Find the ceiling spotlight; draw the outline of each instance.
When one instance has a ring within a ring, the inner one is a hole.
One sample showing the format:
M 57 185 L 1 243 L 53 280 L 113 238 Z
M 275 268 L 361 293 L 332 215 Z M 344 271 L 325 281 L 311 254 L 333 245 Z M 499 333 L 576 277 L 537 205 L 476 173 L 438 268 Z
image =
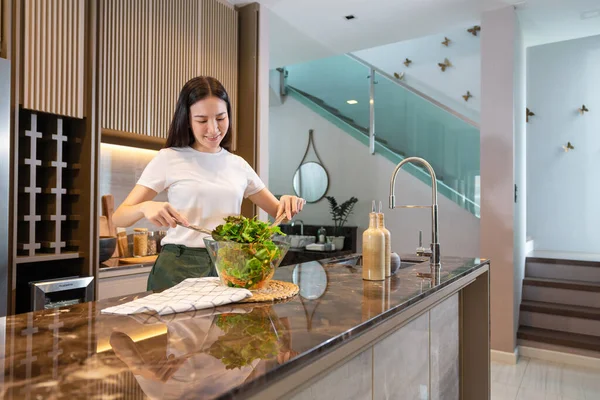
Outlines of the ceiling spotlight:
M 355 16 L 353 15 L 347 15 L 344 17 L 346 20 L 350 20 L 355 19 Z
M 359 102 L 356 100 L 347 100 L 347 103 L 353 105 L 353 104 L 357 104 Z

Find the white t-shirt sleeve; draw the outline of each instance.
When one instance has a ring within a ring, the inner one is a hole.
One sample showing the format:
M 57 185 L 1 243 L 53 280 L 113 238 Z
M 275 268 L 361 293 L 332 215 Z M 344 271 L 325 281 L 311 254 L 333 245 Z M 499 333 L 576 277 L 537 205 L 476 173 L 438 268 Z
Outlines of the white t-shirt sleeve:
M 244 192 L 244 198 L 247 198 L 263 190 L 266 186 L 254 170 L 244 159 L 240 157 L 243 164 L 244 171 L 246 172 L 247 180 L 247 186 Z
M 166 172 L 168 168 L 168 161 L 166 155 L 167 155 L 165 150 L 161 150 L 147 165 L 137 183 L 138 184 L 149 188 L 159 193 L 163 191 L 167 187 L 166 178 Z

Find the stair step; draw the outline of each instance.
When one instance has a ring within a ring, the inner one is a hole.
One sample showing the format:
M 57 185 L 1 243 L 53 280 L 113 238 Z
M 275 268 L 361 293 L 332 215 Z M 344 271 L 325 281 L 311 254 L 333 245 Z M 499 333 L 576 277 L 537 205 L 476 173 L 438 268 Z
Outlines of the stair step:
M 520 326 L 517 333 L 517 337 L 520 339 L 569 347 L 594 351 L 600 351 L 600 337 L 556 331 L 555 330 L 543 329 L 525 326 Z
M 600 320 L 585 318 L 581 318 L 573 316 L 567 316 L 542 312 L 521 310 L 520 312 L 519 319 L 520 325 L 544 329 L 549 329 L 564 332 L 579 334 L 596 336 L 600 337 Z
M 600 308 L 571 305 L 560 304 L 536 301 L 523 300 L 520 307 L 521 311 L 533 312 L 570 317 L 586 319 L 599 320 L 600 322 Z
M 590 307 L 598 307 L 600 304 L 600 292 L 575 290 L 564 289 L 553 287 L 528 285 L 524 283 L 522 297 L 523 300 L 563 304 L 568 305 Z
M 530 277 L 526 277 L 523 281 L 523 285 L 554 288 L 572 290 L 580 291 L 593 292 L 600 293 L 600 283 L 594 282 L 588 282 L 576 280 L 557 279 L 547 278 Z
M 600 284 L 600 263 L 596 262 L 586 261 L 554 259 L 535 257 L 527 257 L 526 262 L 526 269 L 525 276 L 529 277 L 555 279 L 562 279 L 574 281 L 595 282 Z

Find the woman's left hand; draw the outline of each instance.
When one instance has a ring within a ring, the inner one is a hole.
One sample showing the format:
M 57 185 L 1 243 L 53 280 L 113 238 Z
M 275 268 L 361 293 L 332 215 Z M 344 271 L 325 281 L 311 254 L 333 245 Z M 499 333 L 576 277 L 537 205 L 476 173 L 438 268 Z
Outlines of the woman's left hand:
M 304 199 L 296 196 L 284 195 L 280 198 L 276 216 L 280 216 L 284 211 L 286 214 L 286 219 L 290 220 L 303 209 L 303 206 L 307 203 Z

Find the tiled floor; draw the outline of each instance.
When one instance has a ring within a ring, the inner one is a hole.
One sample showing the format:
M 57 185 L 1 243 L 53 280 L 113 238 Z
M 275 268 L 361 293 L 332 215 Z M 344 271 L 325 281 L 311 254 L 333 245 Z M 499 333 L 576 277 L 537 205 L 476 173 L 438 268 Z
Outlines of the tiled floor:
M 517 365 L 510 365 L 492 362 L 491 372 L 492 376 L 492 400 L 600 400 L 600 370 L 587 369 L 568 365 L 554 363 L 521 357 Z

